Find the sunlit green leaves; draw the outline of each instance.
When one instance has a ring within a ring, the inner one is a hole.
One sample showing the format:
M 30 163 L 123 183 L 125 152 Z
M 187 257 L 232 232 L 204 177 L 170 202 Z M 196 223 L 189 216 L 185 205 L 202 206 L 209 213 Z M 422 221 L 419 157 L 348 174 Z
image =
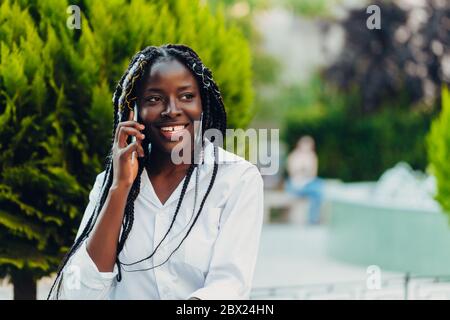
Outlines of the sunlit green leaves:
M 88 200 L 88 195 L 96 174 L 103 170 L 104 160 L 110 148 L 113 116 L 112 94 L 131 57 L 146 46 L 168 43 L 184 43 L 195 49 L 213 72 L 215 79 L 221 87 L 231 127 L 244 126 L 250 121 L 252 98 L 250 49 L 241 32 L 234 27 L 227 27 L 220 13 L 212 14 L 208 7 L 195 0 L 150 1 L 102 0 L 77 1 L 57 0 L 5 0 L 0 3 L 0 244 L 0 277 L 19 269 L 32 269 L 33 274 L 44 275 L 54 271 L 63 254 L 71 244 Z M 81 9 L 81 29 L 71 29 L 66 26 L 69 4 L 79 5 Z
M 442 94 L 442 109 L 440 115 L 433 121 L 430 132 L 428 136 L 428 155 L 430 162 L 430 168 L 437 181 L 437 193 L 436 198 L 439 202 L 444 210 L 450 215 L 450 167 L 449 163 L 450 157 L 450 92 L 447 87 L 443 87 Z

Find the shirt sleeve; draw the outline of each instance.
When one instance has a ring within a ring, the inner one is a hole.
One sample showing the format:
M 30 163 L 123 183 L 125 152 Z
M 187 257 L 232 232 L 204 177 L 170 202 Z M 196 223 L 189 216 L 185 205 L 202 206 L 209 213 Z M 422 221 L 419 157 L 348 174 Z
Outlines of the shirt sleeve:
M 66 299 L 86 300 L 95 299 L 106 299 L 110 290 L 113 285 L 115 276 L 117 275 L 117 265 L 114 266 L 113 272 L 100 272 L 94 262 L 88 254 L 86 246 L 86 240 L 84 240 L 77 250 L 72 256 L 64 268 L 59 299 Z M 79 228 L 77 234 L 77 239 L 81 234 L 93 212 L 100 195 L 105 172 L 101 172 L 97 177 L 93 187 L 89 195 L 89 202 L 86 208 Z
M 253 165 L 245 171 L 230 196 L 222 212 L 219 225 L 219 234 L 215 243 L 209 270 L 205 280 L 205 285 L 191 294 L 188 298 L 196 298 L 209 300 L 230 299 L 249 299 L 258 252 L 263 220 L 263 180 L 257 168 Z

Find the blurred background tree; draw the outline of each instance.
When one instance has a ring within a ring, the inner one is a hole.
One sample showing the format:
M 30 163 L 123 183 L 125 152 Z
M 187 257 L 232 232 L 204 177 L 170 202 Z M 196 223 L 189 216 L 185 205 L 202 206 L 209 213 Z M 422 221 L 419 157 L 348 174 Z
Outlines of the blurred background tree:
M 427 161 L 424 139 L 428 132 L 431 120 L 430 114 L 420 110 L 416 110 L 409 112 L 400 112 L 387 105 L 375 114 L 359 115 L 350 111 L 349 106 L 354 102 L 355 98 L 341 93 L 329 84 L 318 80 L 318 85 L 314 88 L 303 88 L 302 92 L 313 94 L 314 107 L 306 110 L 300 109 L 288 110 L 284 125 L 283 137 L 289 146 L 294 146 L 300 136 L 307 135 L 313 136 L 318 147 L 317 151 L 320 161 L 319 174 L 324 177 L 338 178 L 344 181 L 370 181 L 377 180 L 383 172 L 400 161 L 405 161 L 414 168 L 425 169 Z M 397 104 L 392 100 L 393 105 Z
M 0 244 L 0 277 L 9 277 L 14 286 L 14 299 L 32 299 L 36 297 L 36 280 L 53 272 L 64 254 L 73 241 L 81 216 L 87 203 L 87 197 L 95 177 L 102 169 L 110 144 L 112 124 L 112 91 L 134 53 L 146 46 L 168 43 L 183 43 L 193 47 L 212 70 L 224 96 L 230 127 L 245 127 L 253 114 L 253 99 L 251 57 L 249 46 L 240 29 L 226 20 L 219 9 L 213 14 L 205 4 L 187 0 L 153 1 L 99 0 L 71 1 L 69 5 L 78 5 L 81 9 L 81 30 L 66 27 L 68 0 L 4 0 L 0 7 Z
M 400 161 L 406 161 L 415 169 L 425 170 L 427 164 L 425 138 L 432 119 L 439 110 L 440 85 L 449 82 L 450 46 L 450 7 L 447 2 L 430 0 L 419 7 L 400 6 L 400 1 L 378 1 L 374 3 L 381 8 L 381 29 L 369 30 L 366 25 L 367 14 L 364 7 L 350 10 L 347 16 L 339 23 L 344 32 L 344 42 L 340 55 L 327 67 L 318 70 L 315 76 L 306 84 L 286 86 L 281 101 L 290 100 L 284 113 L 283 137 L 291 150 L 301 135 L 309 134 L 316 139 L 320 164 L 319 171 L 320 176 L 337 178 L 347 181 L 376 180 L 386 170 Z M 324 32 L 336 21 L 324 21 Z
M 450 81 L 450 77 L 443 72 L 447 62 L 443 61 L 450 53 L 450 7 L 442 1 L 428 1 L 423 8 L 405 9 L 393 1 L 379 1 L 372 3 L 380 7 L 381 17 L 381 28 L 371 30 L 366 27 L 366 21 L 369 15 L 363 10 L 352 10 L 342 24 L 345 30 L 345 48 L 336 62 L 325 71 L 325 76 L 338 86 L 344 93 L 349 93 L 357 88 L 360 92 L 360 99 L 357 106 L 365 112 L 374 111 L 387 103 L 389 108 L 403 108 L 410 109 L 422 103 L 422 107 L 433 106 L 434 100 L 439 94 L 442 82 Z M 395 105 L 389 102 L 395 100 L 400 96 L 404 96 L 405 100 L 401 104 Z
M 302 135 L 309 134 L 316 139 L 319 158 L 319 175 L 348 181 L 377 180 L 385 170 L 404 160 L 415 169 L 425 170 L 427 164 L 425 138 L 433 118 L 439 110 L 440 85 L 450 80 L 450 32 L 449 28 L 450 4 L 441 0 L 429 0 L 418 3 L 399 0 L 369 2 L 365 0 L 355 2 L 342 0 L 322 1 L 301 0 L 227 1 L 209 0 L 212 9 L 222 8 L 228 21 L 232 21 L 242 28 L 252 47 L 256 114 L 252 122 L 252 127 L 273 128 L 282 128 L 282 140 L 290 151 Z M 366 26 L 366 20 L 370 15 L 365 11 L 369 4 L 379 5 L 381 13 L 381 29 L 370 30 Z

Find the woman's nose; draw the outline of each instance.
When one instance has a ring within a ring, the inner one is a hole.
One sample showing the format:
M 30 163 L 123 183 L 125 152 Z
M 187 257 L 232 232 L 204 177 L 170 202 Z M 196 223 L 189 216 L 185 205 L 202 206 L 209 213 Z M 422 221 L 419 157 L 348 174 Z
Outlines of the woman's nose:
M 161 116 L 166 117 L 175 117 L 181 114 L 181 109 L 178 108 L 174 100 L 175 99 L 170 99 L 166 105 L 166 106 L 165 110 L 161 113 Z

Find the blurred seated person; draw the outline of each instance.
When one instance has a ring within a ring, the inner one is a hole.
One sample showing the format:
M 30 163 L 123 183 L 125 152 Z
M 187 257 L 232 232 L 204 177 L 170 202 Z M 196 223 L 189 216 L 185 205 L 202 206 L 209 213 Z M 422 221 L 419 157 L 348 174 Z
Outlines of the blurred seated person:
M 289 155 L 287 161 L 287 170 L 289 176 L 285 184 L 286 191 L 298 197 L 306 197 L 309 201 L 308 224 L 318 224 L 320 221 L 320 209 L 322 200 L 323 180 L 317 177 L 318 169 L 318 158 L 315 149 L 315 143 L 313 138 L 309 136 L 303 136 L 298 140 L 296 147 Z

